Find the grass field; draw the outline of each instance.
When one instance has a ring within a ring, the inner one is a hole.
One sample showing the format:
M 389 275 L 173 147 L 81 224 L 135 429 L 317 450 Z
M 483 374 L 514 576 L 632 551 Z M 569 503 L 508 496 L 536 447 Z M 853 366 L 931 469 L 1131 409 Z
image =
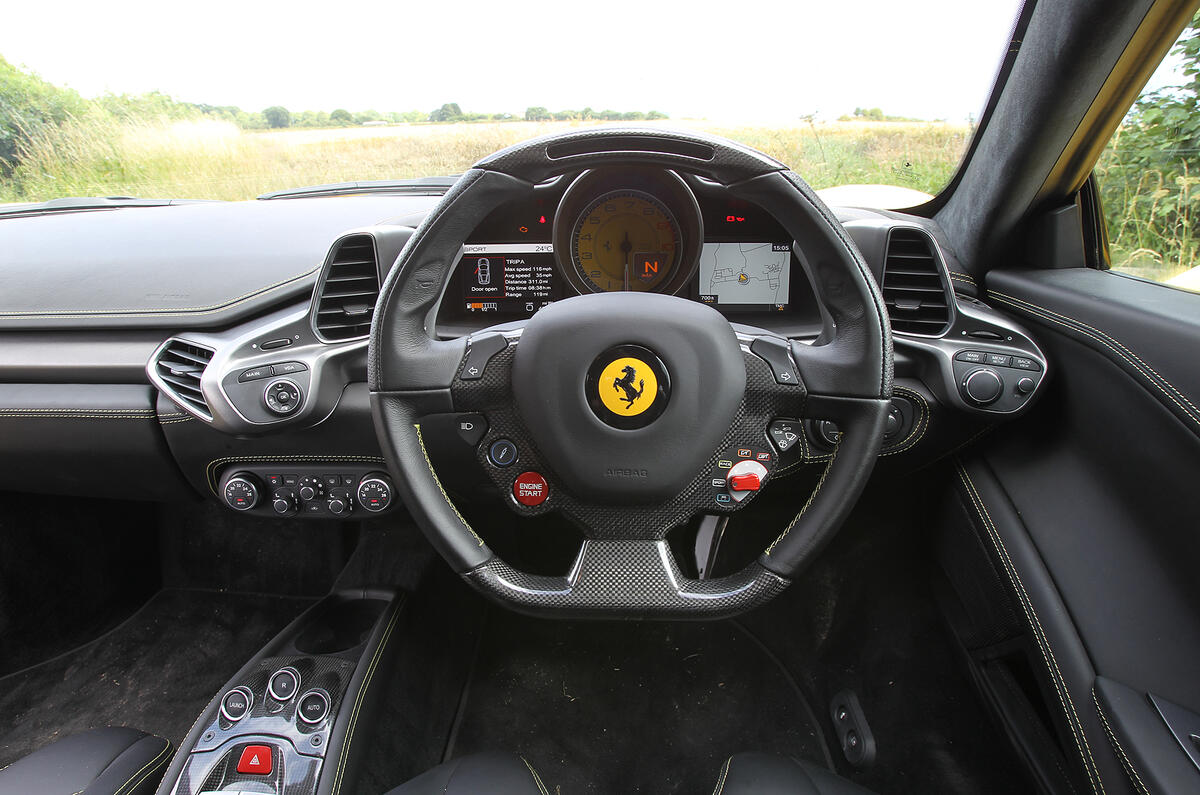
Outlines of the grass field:
M 268 191 L 329 182 L 442 175 L 461 172 L 482 156 L 527 138 L 584 125 L 580 122 L 431 124 L 321 130 L 244 131 L 231 124 L 212 121 L 115 123 L 110 120 L 84 120 L 58 128 L 50 128 L 31 142 L 15 175 L 0 184 L 0 201 L 39 201 L 62 196 L 128 195 L 142 197 L 247 199 Z M 778 128 L 732 127 L 701 122 L 670 122 L 665 125 L 702 129 L 743 142 L 785 162 L 819 188 L 852 183 L 890 184 L 935 193 L 949 180 L 968 140 L 968 128 L 943 124 L 850 122 Z
M 512 122 L 394 125 L 385 127 L 248 131 L 222 121 L 117 121 L 111 117 L 85 117 L 35 134 L 22 151 L 20 164 L 9 178 L 0 178 L 0 203 L 44 200 L 67 196 L 130 196 L 157 198 L 249 199 L 266 192 L 300 186 L 358 180 L 395 179 L 460 173 L 481 157 L 518 141 L 589 124 L 584 122 Z M 672 120 L 659 125 L 704 130 L 742 142 L 782 160 L 818 189 L 851 184 L 893 185 L 935 194 L 950 180 L 972 132 L 967 126 L 938 123 L 876 122 L 799 123 L 781 127 L 732 126 L 709 122 Z M 1105 205 L 1115 267 L 1133 274 L 1197 289 L 1200 285 L 1200 252 L 1189 217 L 1164 220 L 1158 207 L 1143 208 L 1146 194 L 1169 195 L 1163 185 L 1138 183 Z M 1120 154 L 1110 147 L 1097 170 L 1103 182 Z M 1182 204 L 1190 211 L 1192 197 Z M 1138 178 L 1153 181 L 1153 173 Z

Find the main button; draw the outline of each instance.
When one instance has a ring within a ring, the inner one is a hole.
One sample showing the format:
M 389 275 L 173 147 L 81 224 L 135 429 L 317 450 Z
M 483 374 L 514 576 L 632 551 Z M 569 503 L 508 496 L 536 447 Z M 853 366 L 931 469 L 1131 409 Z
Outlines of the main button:
M 272 370 L 269 365 L 248 369 L 239 374 L 238 379 L 239 382 L 245 382 L 263 379 L 272 376 Z
M 468 352 L 460 376 L 461 380 L 479 380 L 483 375 L 486 367 L 491 358 L 507 348 L 509 342 L 503 335 L 494 333 L 470 338 Z

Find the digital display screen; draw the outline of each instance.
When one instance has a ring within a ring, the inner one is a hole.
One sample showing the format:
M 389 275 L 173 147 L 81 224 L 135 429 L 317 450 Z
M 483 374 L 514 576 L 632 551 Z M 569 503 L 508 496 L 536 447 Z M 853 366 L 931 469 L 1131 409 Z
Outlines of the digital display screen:
M 722 306 L 768 307 L 781 311 L 789 304 L 791 265 L 791 244 L 784 242 L 704 242 L 698 266 L 699 297 L 702 302 Z
M 483 243 L 464 245 L 462 258 L 459 266 L 465 310 L 471 314 L 530 315 L 557 298 L 559 294 L 559 277 L 552 243 Z

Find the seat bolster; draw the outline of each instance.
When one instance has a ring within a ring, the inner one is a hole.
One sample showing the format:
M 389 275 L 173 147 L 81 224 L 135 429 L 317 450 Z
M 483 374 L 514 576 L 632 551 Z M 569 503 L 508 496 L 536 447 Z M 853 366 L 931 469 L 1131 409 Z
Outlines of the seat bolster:
M 869 791 L 821 767 L 797 762 L 782 756 L 756 752 L 748 752 L 731 756 L 722 767 L 713 795 L 872 795 Z
M 149 795 L 155 792 L 170 755 L 171 744 L 166 740 L 130 728 L 110 727 L 75 734 L 50 744 L 0 770 L 0 795 L 27 795 L 32 792 L 44 795 Z
M 488 751 L 451 760 L 426 772 L 391 791 L 386 795 L 472 795 L 476 793 L 490 793 L 494 795 L 548 795 L 547 791 L 533 767 L 522 756 Z

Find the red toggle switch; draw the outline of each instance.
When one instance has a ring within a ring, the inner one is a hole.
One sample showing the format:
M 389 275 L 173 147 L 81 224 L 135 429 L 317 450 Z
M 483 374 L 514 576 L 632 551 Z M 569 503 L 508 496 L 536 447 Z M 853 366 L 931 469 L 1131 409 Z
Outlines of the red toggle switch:
M 728 480 L 729 487 L 733 491 L 759 491 L 761 484 L 759 475 L 755 473 L 746 473 L 731 476 Z

